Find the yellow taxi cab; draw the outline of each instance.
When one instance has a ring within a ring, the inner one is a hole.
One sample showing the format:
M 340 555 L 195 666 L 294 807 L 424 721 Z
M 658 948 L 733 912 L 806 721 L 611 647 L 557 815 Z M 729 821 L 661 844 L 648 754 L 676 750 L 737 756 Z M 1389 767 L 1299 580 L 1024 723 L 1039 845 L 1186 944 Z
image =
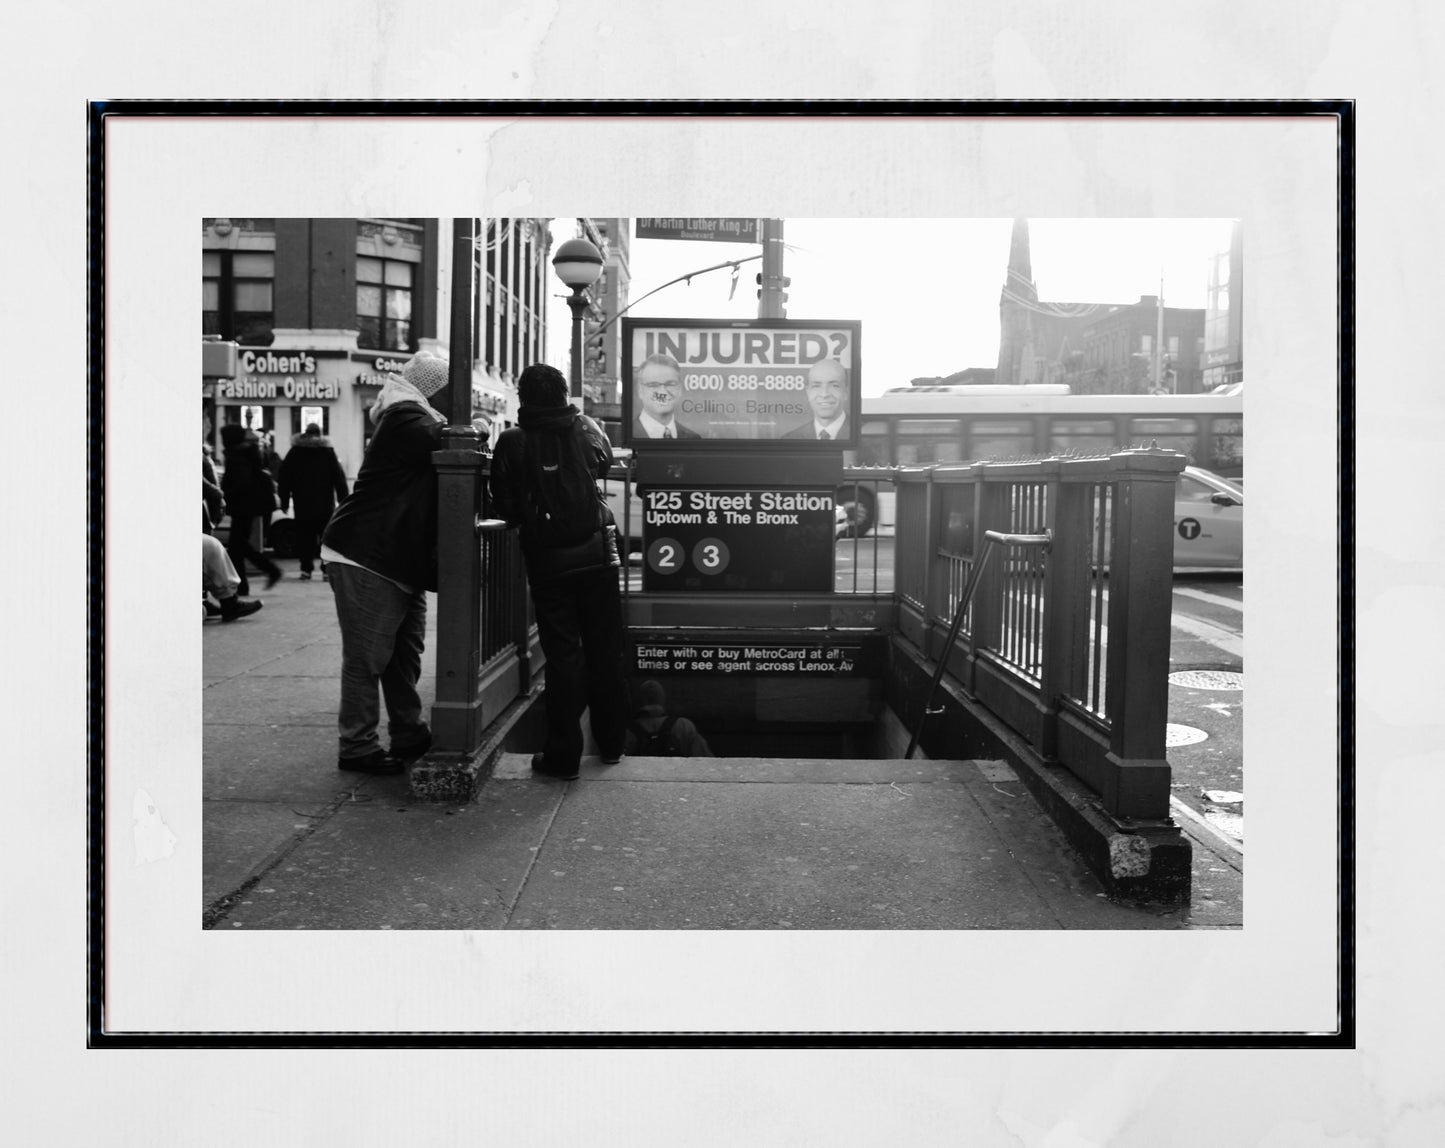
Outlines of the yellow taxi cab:
M 1173 520 L 1174 530 L 1174 568 L 1242 568 L 1243 514 L 1244 497 L 1242 487 L 1234 481 L 1204 469 L 1187 466 L 1177 478 Z

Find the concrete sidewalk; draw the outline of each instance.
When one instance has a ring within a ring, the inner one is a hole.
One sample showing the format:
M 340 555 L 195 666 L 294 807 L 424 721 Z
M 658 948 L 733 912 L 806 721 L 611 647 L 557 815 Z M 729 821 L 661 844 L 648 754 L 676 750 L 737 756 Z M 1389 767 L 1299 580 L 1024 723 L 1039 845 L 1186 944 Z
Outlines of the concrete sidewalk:
M 340 643 L 328 584 L 295 580 L 295 562 L 282 562 L 288 577 L 261 597 L 267 607 L 249 619 L 204 623 L 203 912 L 206 927 L 316 929 L 1052 929 L 1235 928 L 1242 926 L 1242 856 L 1196 832 L 1193 905 L 1167 912 L 1114 904 L 1006 764 L 994 762 L 627 758 L 612 768 L 586 758 L 580 780 L 565 783 L 531 776 L 526 754 L 503 754 L 473 803 L 441 806 L 412 800 L 405 776 L 372 778 L 339 772 L 335 765 Z M 422 695 L 428 705 L 434 695 L 435 603 L 432 599 Z

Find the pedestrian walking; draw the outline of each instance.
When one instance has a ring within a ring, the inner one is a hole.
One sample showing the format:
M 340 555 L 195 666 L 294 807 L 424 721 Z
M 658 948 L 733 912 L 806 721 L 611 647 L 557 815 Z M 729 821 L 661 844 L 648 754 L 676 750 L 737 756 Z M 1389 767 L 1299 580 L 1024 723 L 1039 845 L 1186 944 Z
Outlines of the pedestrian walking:
M 640 707 L 627 728 L 625 751 L 628 756 L 663 756 L 708 757 L 715 755 L 691 719 L 667 713 L 665 692 L 658 681 L 649 679 L 641 684 L 638 691 Z
M 321 557 L 327 565 L 342 637 L 341 697 L 338 718 L 338 769 L 374 774 L 395 774 L 430 748 L 431 737 L 418 692 L 426 618 L 425 590 L 436 590 L 437 479 L 431 455 L 439 447 L 445 419 L 429 402 L 449 384 L 448 360 L 425 350 L 409 359 L 400 375 L 389 374 L 370 413 L 375 428 L 352 489 L 333 513 L 322 537 Z M 387 710 L 390 753 L 381 748 L 378 732 L 380 713 L 379 689 Z
M 492 512 L 518 528 L 526 573 L 546 662 L 543 702 L 546 718 L 545 748 L 531 759 L 534 772 L 561 779 L 578 777 L 582 749 L 581 716 L 588 710 L 590 728 L 604 764 L 615 764 L 622 756 L 626 721 L 626 693 L 622 675 L 622 619 L 616 530 L 595 482 L 609 471 L 614 455 L 601 427 L 569 405 L 566 380 L 557 369 L 536 363 L 523 370 L 518 383 L 520 404 L 518 426 L 503 431 L 495 442 L 490 482 Z
M 227 424 L 221 428 L 225 470 L 221 483 L 230 520 L 227 550 L 242 580 L 238 593 L 245 595 L 250 593 L 246 567 L 247 559 L 267 575 L 267 589 L 271 588 L 282 576 L 281 568 L 252 543 L 251 537 L 256 520 L 266 523 L 276 507 L 274 481 L 262 457 L 259 439 L 255 432 L 238 424 Z
M 309 423 L 302 434 L 293 437 L 289 451 L 280 464 L 278 482 L 278 496 L 282 513 L 287 512 L 294 500 L 294 520 L 301 580 L 310 580 L 319 551 L 320 537 L 337 504 L 346 497 L 348 490 L 345 474 L 334 449 L 316 423 Z M 321 562 L 322 578 L 327 576 L 326 562 Z

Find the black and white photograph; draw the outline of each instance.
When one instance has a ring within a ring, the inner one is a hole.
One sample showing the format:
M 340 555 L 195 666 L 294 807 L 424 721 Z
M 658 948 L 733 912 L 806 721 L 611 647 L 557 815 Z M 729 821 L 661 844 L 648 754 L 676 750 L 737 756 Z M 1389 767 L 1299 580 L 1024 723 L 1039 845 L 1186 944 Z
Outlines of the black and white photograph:
M 883 930 L 1241 929 L 1244 924 L 1244 463 L 1246 239 L 1240 220 L 754 220 L 763 247 L 636 228 L 631 218 L 225 218 L 200 220 L 203 491 L 224 508 L 203 524 L 204 929 Z M 900 306 L 898 284 L 928 285 L 942 247 L 961 265 L 946 299 Z M 859 252 L 890 252 L 888 276 L 871 275 Z M 736 289 L 746 266 L 761 265 L 754 299 Z

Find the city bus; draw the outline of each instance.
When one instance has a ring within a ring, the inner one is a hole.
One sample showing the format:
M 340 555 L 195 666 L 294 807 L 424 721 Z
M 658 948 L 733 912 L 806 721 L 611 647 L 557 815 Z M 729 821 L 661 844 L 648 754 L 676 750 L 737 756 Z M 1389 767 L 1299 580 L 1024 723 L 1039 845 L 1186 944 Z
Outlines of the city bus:
M 1175 395 L 1100 394 L 1076 395 L 1064 384 L 1021 385 L 928 385 L 899 387 L 863 399 L 859 449 L 844 456 L 848 465 L 868 466 L 940 464 L 1068 454 L 1093 454 L 1153 445 L 1185 454 L 1187 465 L 1225 477 L 1234 488 L 1243 488 L 1243 387 L 1229 388 L 1234 392 Z M 839 489 L 853 535 L 862 536 L 874 530 L 890 533 L 893 523 L 893 499 L 887 483 L 876 488 L 863 482 Z

